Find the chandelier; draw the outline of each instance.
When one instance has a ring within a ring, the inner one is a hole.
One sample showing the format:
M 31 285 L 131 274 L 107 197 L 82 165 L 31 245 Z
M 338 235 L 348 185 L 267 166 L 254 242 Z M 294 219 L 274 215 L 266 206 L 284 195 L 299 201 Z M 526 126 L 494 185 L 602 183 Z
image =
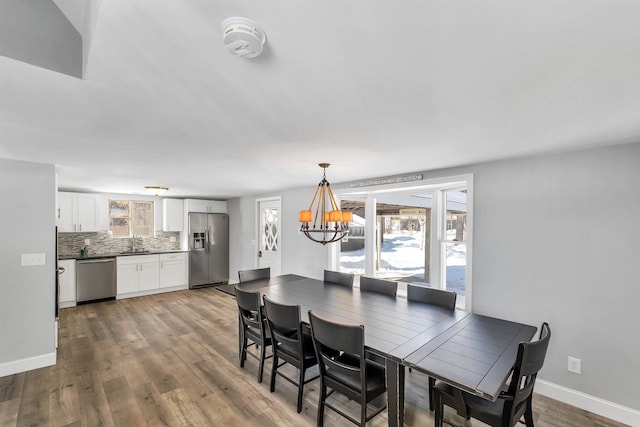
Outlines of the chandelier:
M 352 212 L 344 212 L 340 210 L 334 196 L 329 183 L 326 179 L 326 169 L 331 164 L 325 163 L 318 164 L 323 170 L 323 177 L 318 186 L 313 197 L 308 210 L 303 210 L 299 212 L 300 231 L 313 241 L 324 245 L 330 243 L 338 241 L 348 235 L 348 223 L 352 221 Z

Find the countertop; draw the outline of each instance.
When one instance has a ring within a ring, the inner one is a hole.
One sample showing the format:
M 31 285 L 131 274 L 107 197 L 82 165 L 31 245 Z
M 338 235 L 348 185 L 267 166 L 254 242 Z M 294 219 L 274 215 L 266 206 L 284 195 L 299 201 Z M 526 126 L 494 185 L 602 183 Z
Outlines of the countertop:
M 111 258 L 124 256 L 143 255 L 155 255 L 160 254 L 173 253 L 188 252 L 188 250 L 160 250 L 156 251 L 145 251 L 129 252 L 113 253 L 91 254 L 83 257 L 79 255 L 73 255 L 59 256 L 58 260 L 69 260 L 73 259 L 77 260 L 92 259 Z

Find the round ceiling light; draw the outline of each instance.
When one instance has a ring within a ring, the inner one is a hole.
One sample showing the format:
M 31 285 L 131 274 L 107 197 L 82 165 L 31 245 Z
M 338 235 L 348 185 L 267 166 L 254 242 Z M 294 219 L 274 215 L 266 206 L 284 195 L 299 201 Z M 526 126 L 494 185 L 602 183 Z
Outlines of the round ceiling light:
M 224 20 L 222 24 L 224 41 L 225 46 L 231 54 L 245 58 L 252 58 L 256 57 L 262 53 L 264 44 L 266 41 L 266 35 L 263 29 L 253 21 L 247 18 L 237 17 L 232 17 Z

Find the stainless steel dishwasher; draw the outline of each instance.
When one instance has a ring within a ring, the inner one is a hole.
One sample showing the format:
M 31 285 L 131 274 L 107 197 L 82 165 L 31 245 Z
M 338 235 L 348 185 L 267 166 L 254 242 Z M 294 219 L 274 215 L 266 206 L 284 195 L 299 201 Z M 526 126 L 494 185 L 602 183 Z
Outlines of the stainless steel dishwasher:
M 76 283 L 77 303 L 116 298 L 116 258 L 98 258 L 97 259 L 81 260 L 76 261 Z

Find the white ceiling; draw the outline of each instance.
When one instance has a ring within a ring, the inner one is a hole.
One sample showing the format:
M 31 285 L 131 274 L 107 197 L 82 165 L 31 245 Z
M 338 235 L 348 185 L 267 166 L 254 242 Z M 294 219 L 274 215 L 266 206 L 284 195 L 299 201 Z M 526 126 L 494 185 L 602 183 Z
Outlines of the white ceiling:
M 83 80 L 0 56 L 0 157 L 57 164 L 59 186 L 68 189 L 139 194 L 145 184 L 171 187 L 166 195 L 223 198 L 316 184 L 322 175 L 317 162 L 333 163 L 327 174 L 332 183 L 378 177 L 559 150 L 640 141 L 640 2 L 631 0 L 512 1 L 445 0 L 270 0 L 110 0 L 101 2 Z M 267 33 L 265 52 L 255 60 L 231 56 L 223 47 L 221 22 L 232 15 L 254 19 Z

